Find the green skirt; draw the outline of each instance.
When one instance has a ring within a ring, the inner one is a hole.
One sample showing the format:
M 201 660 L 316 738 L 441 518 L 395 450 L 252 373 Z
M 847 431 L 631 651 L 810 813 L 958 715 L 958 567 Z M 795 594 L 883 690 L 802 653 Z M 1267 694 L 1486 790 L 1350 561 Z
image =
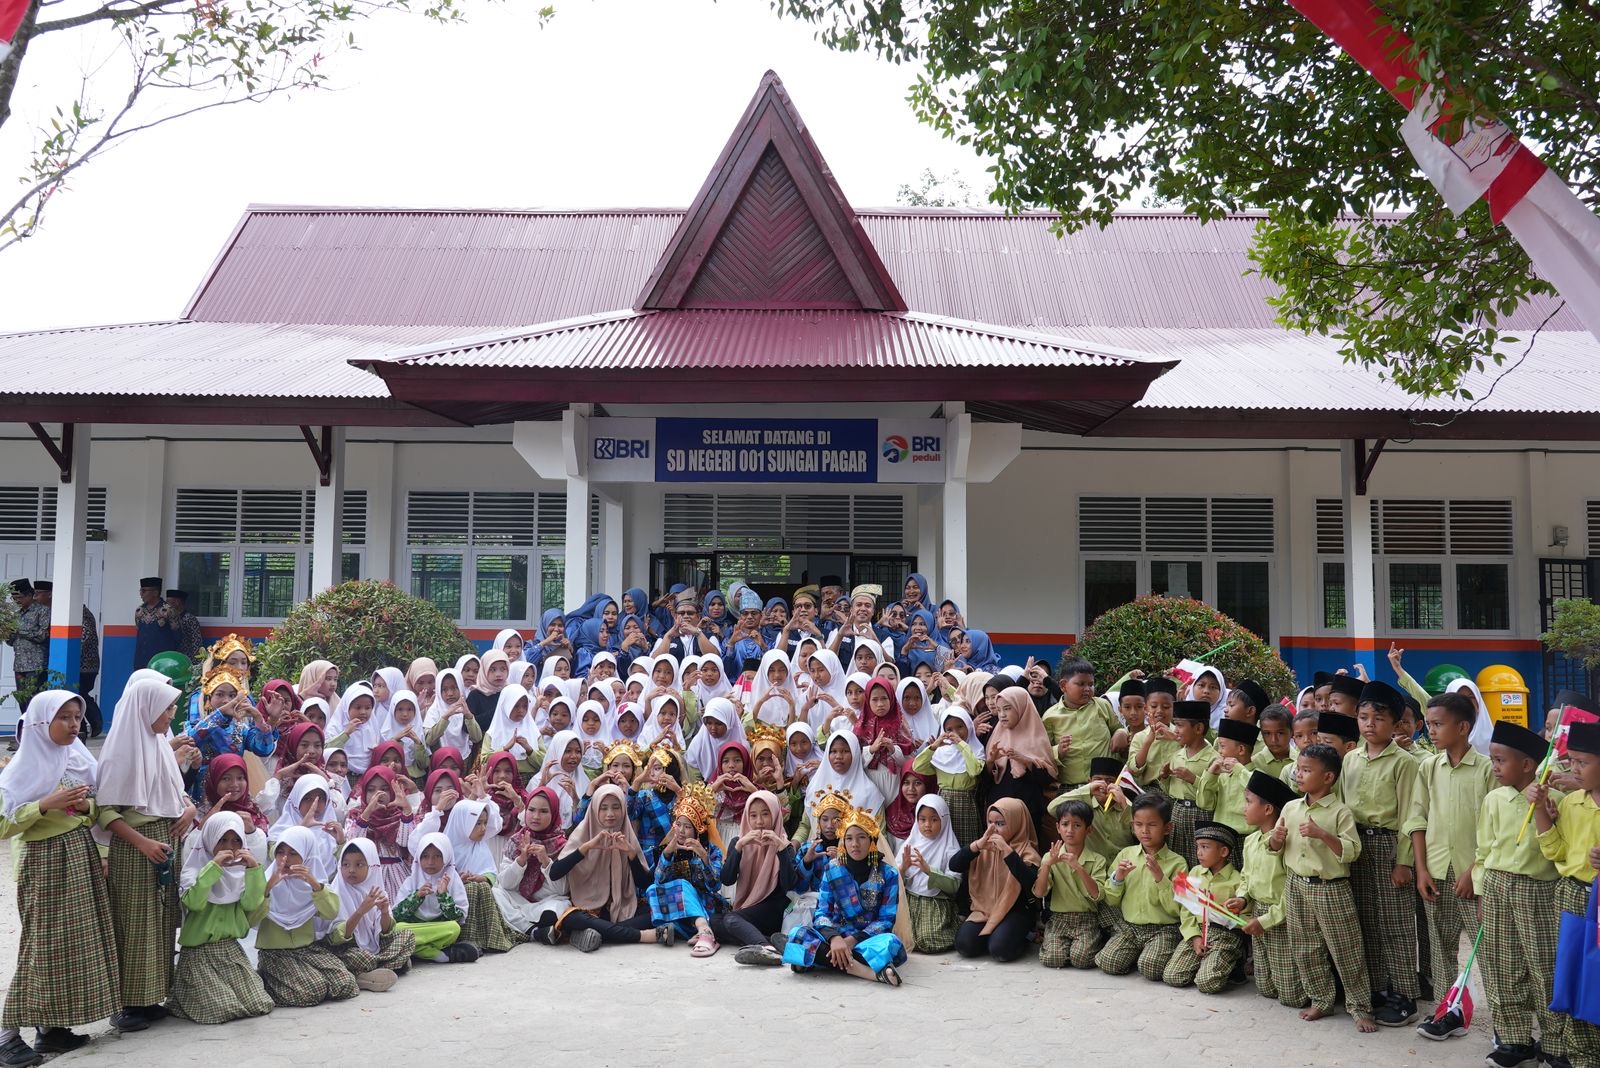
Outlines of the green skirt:
M 915 952 L 925 954 L 943 953 L 953 949 L 958 923 L 955 901 L 945 896 L 928 897 L 907 892 L 904 897 L 911 921 Z
M 258 969 L 266 990 L 276 1005 L 286 1007 L 312 1007 L 331 1000 L 345 1000 L 357 996 L 359 990 L 354 979 L 341 960 L 322 943 L 315 942 L 301 948 L 274 950 L 258 950 Z
M 0 1019 L 0 1027 L 71 1027 L 104 1019 L 123 1006 L 109 890 L 101 873 L 99 852 L 86 826 L 47 839 L 24 843 L 16 887 L 21 924 L 17 962 Z
M 171 847 L 170 869 L 174 874 L 168 885 L 160 885 L 156 867 L 134 846 L 113 835 L 109 850 L 108 877 L 123 1003 L 129 1006 L 150 1006 L 162 1003 L 171 989 L 175 967 L 174 952 L 181 918 L 176 873 L 182 868 L 181 843 L 174 838 L 172 819 L 159 819 L 138 829 L 144 836 Z
M 481 951 L 505 952 L 524 941 L 506 923 L 493 893 L 492 885 L 486 881 L 465 882 L 468 900 L 466 920 L 461 924 L 460 941 L 472 944 Z
M 386 968 L 402 974 L 410 968 L 412 956 L 417 952 L 417 939 L 411 932 L 402 930 L 397 926 L 380 937 L 378 951 L 374 953 L 362 948 L 353 940 L 337 945 L 329 943 L 329 948 L 344 964 L 351 974 L 357 976 L 377 969 Z
M 273 1004 L 260 976 L 251 966 L 239 942 L 232 938 L 199 946 L 185 947 L 180 950 L 168 1006 L 175 1015 L 199 1024 L 220 1024 L 251 1017 L 263 1016 L 271 1012 Z

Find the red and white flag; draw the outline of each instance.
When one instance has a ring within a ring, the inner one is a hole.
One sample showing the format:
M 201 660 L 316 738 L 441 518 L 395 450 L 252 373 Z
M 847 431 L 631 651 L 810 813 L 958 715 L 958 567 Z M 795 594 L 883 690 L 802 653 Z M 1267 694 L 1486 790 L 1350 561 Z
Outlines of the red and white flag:
M 9 57 L 16 36 L 30 5 L 30 0 L 0 0 L 0 64 Z
M 1467 124 L 1448 142 L 1439 135 L 1444 124 L 1437 93 L 1432 87 L 1400 88 L 1419 81 L 1419 71 L 1407 57 L 1413 45 L 1370 0 L 1288 0 L 1373 75 L 1409 112 L 1400 132 L 1421 167 L 1452 211 L 1459 215 L 1481 199 L 1487 199 L 1493 222 L 1504 224 L 1528 254 L 1535 270 L 1559 292 L 1598 339 L 1600 335 L 1600 223 L 1560 176 L 1551 171 L 1501 120 L 1491 116 Z

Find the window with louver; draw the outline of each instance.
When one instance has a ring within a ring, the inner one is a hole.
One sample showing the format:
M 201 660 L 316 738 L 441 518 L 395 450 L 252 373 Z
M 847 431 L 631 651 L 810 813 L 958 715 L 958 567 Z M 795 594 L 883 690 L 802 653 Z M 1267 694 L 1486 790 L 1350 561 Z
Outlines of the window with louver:
M 670 552 L 839 552 L 897 554 L 903 552 L 905 536 L 904 498 L 898 495 L 840 494 L 723 494 L 667 493 L 663 503 L 663 550 Z

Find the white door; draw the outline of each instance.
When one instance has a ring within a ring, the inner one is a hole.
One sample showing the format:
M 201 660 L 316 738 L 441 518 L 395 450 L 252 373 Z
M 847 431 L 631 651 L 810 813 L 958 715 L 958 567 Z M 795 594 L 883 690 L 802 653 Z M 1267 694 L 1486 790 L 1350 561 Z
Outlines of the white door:
M 16 578 L 43 578 L 52 574 L 53 556 L 53 543 L 0 543 L 0 559 L 3 563 L 3 580 L 7 587 Z M 0 693 L 5 697 L 0 702 L 0 730 L 14 733 L 21 711 L 12 693 L 15 685 L 12 650 L 9 645 L 0 645 Z M 101 604 L 104 546 L 100 541 L 85 545 L 85 578 L 83 601 L 101 622 L 102 633 L 104 626 L 100 608 Z

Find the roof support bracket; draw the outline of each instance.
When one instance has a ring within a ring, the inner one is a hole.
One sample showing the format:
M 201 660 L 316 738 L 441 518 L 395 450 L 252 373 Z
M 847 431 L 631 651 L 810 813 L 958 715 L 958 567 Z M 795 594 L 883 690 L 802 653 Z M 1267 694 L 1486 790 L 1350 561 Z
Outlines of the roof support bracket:
M 321 426 L 319 435 L 314 433 L 310 426 L 300 424 L 300 430 L 311 452 L 319 473 L 319 485 L 326 487 L 330 484 L 333 455 L 332 426 Z
M 1356 463 L 1357 467 L 1356 492 L 1357 496 L 1366 496 L 1368 492 L 1368 482 L 1389 439 L 1383 438 L 1374 439 L 1369 452 L 1367 439 L 1359 438 L 1354 440 Z
M 32 422 L 28 425 L 58 468 L 61 482 L 65 484 L 70 483 L 73 458 L 74 424 L 70 422 L 63 422 L 61 440 L 59 446 L 40 422 Z

